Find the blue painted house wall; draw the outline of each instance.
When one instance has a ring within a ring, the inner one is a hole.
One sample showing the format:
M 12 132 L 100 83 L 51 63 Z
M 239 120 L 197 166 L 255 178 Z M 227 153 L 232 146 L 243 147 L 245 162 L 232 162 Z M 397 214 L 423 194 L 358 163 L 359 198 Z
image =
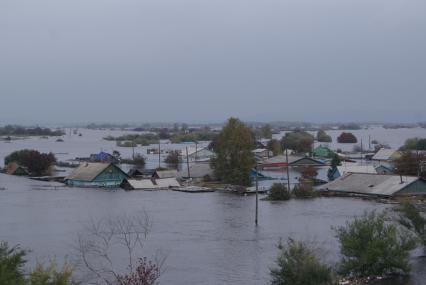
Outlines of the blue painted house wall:
M 67 185 L 81 187 L 119 187 L 122 182 L 127 176 L 123 171 L 114 165 L 111 165 L 99 174 L 96 178 L 91 181 L 87 181 L 71 179 L 67 180 L 66 183 Z

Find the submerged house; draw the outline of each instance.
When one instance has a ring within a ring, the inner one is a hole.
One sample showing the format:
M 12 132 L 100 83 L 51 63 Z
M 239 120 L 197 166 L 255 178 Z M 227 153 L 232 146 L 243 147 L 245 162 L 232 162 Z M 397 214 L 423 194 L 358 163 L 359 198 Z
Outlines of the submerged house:
M 335 154 L 334 152 L 327 147 L 325 146 L 319 145 L 321 146 L 317 146 L 313 151 L 313 156 L 315 157 L 328 158 L 332 158 Z
M 262 169 L 274 169 L 286 167 L 288 166 L 293 167 L 317 166 L 322 166 L 327 165 L 323 161 L 313 158 L 305 156 L 289 155 L 288 156 L 288 164 L 287 161 L 287 157 L 284 155 L 279 155 L 265 160 L 258 165 Z
M 30 174 L 30 173 L 27 167 L 22 166 L 15 162 L 10 162 L 5 168 L 5 173 L 10 175 L 23 176 L 29 176 Z
M 368 165 L 348 164 L 344 163 L 342 166 L 338 166 L 334 168 L 330 168 L 328 171 L 327 175 L 329 180 L 332 181 L 340 177 L 349 173 L 365 173 L 376 174 L 378 173 L 376 169 L 373 165 Z
M 80 164 L 80 166 L 73 171 L 70 175 L 65 178 L 65 182 L 67 185 L 81 187 L 119 187 L 122 181 L 129 176 L 124 172 L 116 165 L 112 163 L 90 163 L 87 162 Z
M 208 147 L 202 148 L 200 148 L 188 147 L 188 160 L 191 162 L 208 162 L 208 161 L 215 156 L 215 153 L 207 148 Z M 182 149 L 180 155 L 181 153 L 181 160 L 186 162 L 187 160 L 186 149 Z
M 349 173 L 331 182 L 321 186 L 320 190 L 333 193 L 349 195 L 374 196 L 377 197 L 386 197 L 414 195 L 426 195 L 426 181 L 420 178 L 409 176 L 387 175 L 360 173 Z
M 257 158 L 268 158 L 273 156 L 273 152 L 268 150 L 269 149 L 263 148 L 257 148 L 259 149 L 252 150 L 252 152 L 255 156 Z
M 91 154 L 90 157 L 90 161 L 93 162 L 113 163 L 119 163 L 119 159 L 113 155 L 102 151 L 102 152 L 95 154 Z
M 394 168 L 394 161 L 402 156 L 401 152 L 395 149 L 389 149 L 381 148 L 372 158 L 372 159 L 375 163 L 376 167 L 382 165 L 393 172 Z
M 189 175 L 188 172 L 188 168 L 184 166 L 178 173 L 178 177 L 182 179 L 189 179 L 189 178 L 197 180 L 214 180 L 215 178 L 214 171 L 211 167 L 209 163 L 196 163 L 189 166 Z
M 124 179 L 120 186 L 124 189 L 129 190 L 146 190 L 144 191 L 156 190 L 167 189 L 175 187 L 180 187 L 180 185 L 178 181 L 174 178 L 155 179 L 151 178 L 153 179 Z

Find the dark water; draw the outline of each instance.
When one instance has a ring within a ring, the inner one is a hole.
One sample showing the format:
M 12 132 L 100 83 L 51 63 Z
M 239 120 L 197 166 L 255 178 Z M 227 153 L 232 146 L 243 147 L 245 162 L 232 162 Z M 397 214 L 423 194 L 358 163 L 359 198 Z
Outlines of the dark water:
M 222 193 L 189 194 L 169 191 L 145 192 L 141 191 L 125 192 L 121 190 L 111 191 L 59 187 L 55 190 L 42 190 L 46 184 L 0 174 L 0 186 L 8 189 L 0 191 L 0 239 L 31 248 L 30 261 L 45 260 L 54 256 L 60 261 L 64 256 L 73 257 L 73 252 L 71 246 L 84 225 L 89 219 L 125 213 L 132 214 L 145 209 L 153 220 L 153 228 L 143 255 L 151 256 L 157 249 L 167 254 L 166 266 L 167 270 L 160 280 L 162 284 L 267 284 L 269 279 L 269 271 L 277 254 L 276 245 L 280 238 L 285 239 L 289 237 L 315 243 L 321 250 L 323 258 L 332 263 L 338 260 L 338 246 L 331 227 L 340 225 L 367 210 L 382 209 L 390 206 L 371 202 L 358 200 L 337 198 L 320 198 L 312 200 L 297 200 L 281 203 L 260 202 L 259 227 L 254 227 L 254 197 L 235 196 Z M 425 262 L 413 257 L 414 272 L 411 280 L 395 281 L 387 281 L 381 284 L 401 285 L 406 284 L 414 285 L 425 284 L 426 277 Z

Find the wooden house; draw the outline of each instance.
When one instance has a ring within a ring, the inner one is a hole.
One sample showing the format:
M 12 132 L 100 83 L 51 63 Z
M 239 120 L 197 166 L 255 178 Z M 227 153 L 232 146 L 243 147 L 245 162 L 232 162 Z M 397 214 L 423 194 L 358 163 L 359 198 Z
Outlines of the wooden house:
M 80 164 L 80 166 L 73 171 L 70 175 L 65 178 L 65 182 L 67 185 L 81 187 L 119 187 L 122 181 L 129 176 L 124 172 L 116 165 L 112 163 L 90 163 L 87 162 Z

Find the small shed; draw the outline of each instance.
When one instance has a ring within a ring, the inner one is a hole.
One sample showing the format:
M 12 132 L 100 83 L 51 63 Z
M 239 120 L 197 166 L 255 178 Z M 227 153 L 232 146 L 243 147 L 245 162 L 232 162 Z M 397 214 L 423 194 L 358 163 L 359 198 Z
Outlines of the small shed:
M 155 190 L 157 187 L 151 179 L 143 179 L 139 180 L 135 179 L 124 179 L 121 185 L 122 188 L 128 190 Z
M 389 149 L 381 148 L 372 158 L 372 160 L 379 161 L 384 161 L 386 162 L 393 161 L 398 158 L 401 157 L 401 152 L 395 149 Z
M 174 187 L 179 187 L 181 186 L 177 180 L 175 179 L 177 178 L 165 178 L 161 179 L 155 179 L 155 182 L 156 188 L 161 189 L 166 189 Z
M 91 163 L 85 162 L 75 169 L 70 175 L 65 178 L 65 182 L 67 185 L 81 187 L 119 187 L 122 181 L 129 176 L 124 172 L 116 165 L 112 163 Z

